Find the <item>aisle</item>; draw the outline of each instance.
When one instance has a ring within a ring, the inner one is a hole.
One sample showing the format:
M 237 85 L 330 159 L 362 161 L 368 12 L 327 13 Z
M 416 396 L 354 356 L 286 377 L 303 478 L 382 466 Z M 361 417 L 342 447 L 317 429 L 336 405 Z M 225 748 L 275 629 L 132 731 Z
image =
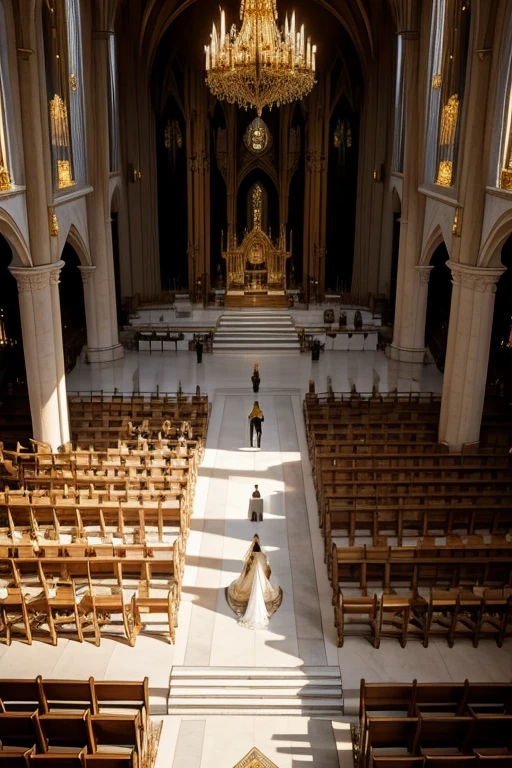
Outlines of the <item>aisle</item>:
M 263 395 L 258 399 L 265 416 L 261 450 L 249 449 L 248 415 L 253 403 L 253 395 L 219 394 L 214 399 L 205 458 L 201 467 L 191 533 L 188 545 L 178 637 L 174 663 L 190 666 L 247 666 L 264 667 L 338 664 L 332 626 L 330 598 L 323 560 L 318 564 L 322 595 L 318 590 L 304 482 L 311 484 L 311 479 L 302 420 L 297 430 L 297 414 L 302 419 L 300 395 L 293 394 Z M 225 600 L 225 588 L 241 571 L 244 558 L 253 536 L 257 531 L 266 550 L 272 570 L 272 581 L 282 587 L 284 595 L 282 604 L 265 631 L 252 632 L 240 627 Z M 256 482 L 259 486 L 264 506 L 264 522 L 256 524 L 247 519 L 248 501 Z M 313 530 L 317 540 L 317 556 L 322 553 L 320 535 L 316 523 Z M 327 640 L 323 635 L 321 602 L 328 635 Z
M 173 665 L 188 667 L 230 667 L 247 667 L 279 675 L 278 667 L 293 670 L 302 665 L 324 669 L 339 665 L 332 616 L 331 593 L 326 574 L 302 414 L 302 395 L 299 389 L 262 394 L 257 398 L 265 416 L 261 450 L 250 449 L 247 416 L 256 397 L 236 390 L 217 390 L 214 397 L 205 458 L 200 468 L 190 534 Z M 348 768 L 352 764 L 349 725 L 345 722 L 301 716 L 278 715 L 260 710 L 255 714 L 183 714 L 165 718 L 163 744 L 170 746 L 165 760 L 161 752 L 155 768 L 208 768 L 233 766 L 255 745 L 280 768 L 293 768 L 311 761 L 320 768 Z M 267 630 L 255 632 L 240 628 L 225 599 L 225 587 L 240 574 L 248 547 L 257 531 L 272 567 L 271 580 L 283 587 L 283 601 Z M 251 523 L 247 517 L 248 501 L 256 482 L 264 502 L 264 523 Z

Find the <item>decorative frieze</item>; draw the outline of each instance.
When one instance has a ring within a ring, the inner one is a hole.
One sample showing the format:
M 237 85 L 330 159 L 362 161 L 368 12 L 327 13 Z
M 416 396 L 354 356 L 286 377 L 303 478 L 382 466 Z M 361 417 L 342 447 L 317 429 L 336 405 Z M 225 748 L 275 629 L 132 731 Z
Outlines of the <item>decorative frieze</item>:
M 496 293 L 496 285 L 502 274 L 507 270 L 503 267 L 491 268 L 480 268 L 459 263 L 448 260 L 446 263 L 450 269 L 452 274 L 452 284 L 483 293 L 488 292 Z
M 430 276 L 433 266 L 427 265 L 418 265 L 414 267 L 419 276 L 420 282 L 423 285 L 429 283 Z
M 86 265 L 84 266 L 79 266 L 78 268 L 80 271 L 82 279 L 84 285 L 91 283 L 94 273 L 96 270 L 96 266 L 92 265 Z
M 55 263 L 37 267 L 9 267 L 10 271 L 16 279 L 19 293 L 32 292 L 44 289 L 50 284 L 59 283 L 60 271 L 64 265 L 64 261 L 59 261 Z

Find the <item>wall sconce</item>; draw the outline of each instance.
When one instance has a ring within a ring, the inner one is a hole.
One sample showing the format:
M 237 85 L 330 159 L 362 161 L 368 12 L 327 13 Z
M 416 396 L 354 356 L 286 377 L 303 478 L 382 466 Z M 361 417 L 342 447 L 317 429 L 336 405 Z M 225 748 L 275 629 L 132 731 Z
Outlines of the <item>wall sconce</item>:
M 376 166 L 373 171 L 373 177 L 374 181 L 379 182 L 383 181 L 384 172 L 384 168 L 383 164 L 379 164 L 381 165 Z
M 130 165 L 130 180 L 135 183 L 136 182 L 140 181 L 142 178 L 142 171 L 136 168 L 132 165 Z

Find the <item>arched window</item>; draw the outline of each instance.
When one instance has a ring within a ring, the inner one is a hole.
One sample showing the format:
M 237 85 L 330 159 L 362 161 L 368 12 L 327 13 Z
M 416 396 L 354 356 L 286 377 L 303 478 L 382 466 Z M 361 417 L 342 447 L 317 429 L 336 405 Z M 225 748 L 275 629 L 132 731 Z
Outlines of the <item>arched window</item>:
M 86 170 L 84 122 L 82 52 L 80 10 L 79 0 L 46 0 L 43 10 L 46 74 L 54 187 L 56 193 L 78 184 L 84 184 L 86 180 Z
M 394 139 L 392 165 L 392 169 L 398 172 L 403 172 L 404 134 L 404 99 L 403 66 L 403 49 L 402 36 L 398 34 L 397 41 L 397 50 L 396 73 L 394 110 L 395 114 Z
M 434 0 L 431 29 L 431 40 L 427 108 L 427 138 L 425 176 L 426 181 L 447 187 L 453 186 L 456 173 L 457 152 L 460 127 L 460 119 L 465 83 L 469 36 L 469 8 L 470 0 Z
M 7 32 L 6 16 L 3 4 L 0 0 L 0 192 L 9 190 L 16 181 L 14 165 L 15 159 L 10 140 L 9 127 L 12 123 L 13 116 L 11 87 L 9 78 Z
M 502 137 L 502 148 L 500 162 L 499 185 L 502 189 L 512 190 L 512 66 L 509 53 L 508 84 L 506 106 Z
M 108 105 L 109 127 L 109 154 L 110 172 L 115 172 L 119 170 L 119 137 L 118 114 L 117 64 L 116 42 L 115 37 L 112 33 L 108 41 L 108 52 L 109 56 L 108 65 L 109 69 L 108 74 Z
M 505 13 L 499 25 L 495 46 L 500 52 L 496 81 L 496 92 L 491 137 L 490 159 L 487 183 L 490 187 L 512 190 L 512 7 L 509 3 L 505 8 Z

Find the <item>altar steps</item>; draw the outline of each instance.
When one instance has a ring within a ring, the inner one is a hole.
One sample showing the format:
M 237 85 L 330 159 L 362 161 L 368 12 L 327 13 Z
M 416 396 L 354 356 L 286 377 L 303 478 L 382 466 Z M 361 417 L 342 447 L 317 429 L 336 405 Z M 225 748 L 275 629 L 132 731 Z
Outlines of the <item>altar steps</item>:
M 221 714 L 246 715 L 301 715 L 330 718 L 340 716 L 343 711 L 343 699 L 340 667 L 293 667 L 271 668 L 241 667 L 181 667 L 173 666 L 171 674 L 168 707 L 168 713 L 172 715 L 217 715 Z
M 287 311 L 275 311 L 253 310 L 251 311 L 233 311 L 225 313 L 221 316 L 213 341 L 213 352 L 244 352 L 248 353 L 257 352 L 300 352 L 300 342 L 293 321 Z

